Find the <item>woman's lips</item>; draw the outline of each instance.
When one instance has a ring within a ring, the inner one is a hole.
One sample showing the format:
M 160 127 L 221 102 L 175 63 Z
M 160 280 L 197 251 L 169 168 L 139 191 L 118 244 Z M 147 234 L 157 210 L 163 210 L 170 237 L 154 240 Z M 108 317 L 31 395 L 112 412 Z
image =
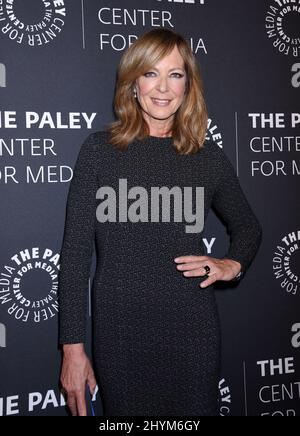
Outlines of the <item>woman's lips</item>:
M 165 99 L 151 98 L 152 101 L 155 105 L 163 107 L 166 106 L 168 106 L 171 100 Z

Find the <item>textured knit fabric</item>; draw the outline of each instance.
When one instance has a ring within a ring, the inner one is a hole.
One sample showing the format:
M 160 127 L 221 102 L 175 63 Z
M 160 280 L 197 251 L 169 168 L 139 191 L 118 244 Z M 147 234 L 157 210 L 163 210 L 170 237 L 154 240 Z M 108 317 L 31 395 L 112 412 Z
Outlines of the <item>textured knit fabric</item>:
M 192 155 L 178 155 L 171 138 L 148 137 L 143 141 L 133 141 L 125 152 L 109 145 L 107 132 L 96 132 L 89 136 L 80 149 L 69 190 L 64 237 L 61 252 L 59 286 L 60 318 L 60 344 L 85 342 L 88 287 L 94 239 L 96 243 L 97 264 L 93 282 L 93 335 L 94 365 L 102 399 L 105 415 L 194 415 L 201 416 L 217 414 L 217 404 L 220 361 L 220 329 L 218 313 L 212 285 L 203 289 L 198 286 L 203 277 L 185 277 L 177 269 L 173 258 L 185 255 L 205 255 L 201 233 L 189 233 L 185 231 L 186 221 L 174 222 L 172 210 L 169 221 L 145 222 L 118 222 L 119 201 L 117 196 L 117 221 L 101 223 L 96 216 L 96 209 L 100 202 L 95 193 L 102 186 L 109 186 L 119 193 L 119 179 L 127 179 L 128 190 L 134 187 L 145 187 L 150 197 L 151 187 L 182 187 L 204 187 L 205 219 L 211 206 L 221 215 L 227 225 L 231 238 L 226 257 L 240 262 L 244 272 L 248 268 L 258 249 L 261 239 L 261 227 L 244 195 L 232 165 L 226 155 L 214 142 L 206 141 L 203 149 Z M 128 198 L 128 207 L 133 201 Z

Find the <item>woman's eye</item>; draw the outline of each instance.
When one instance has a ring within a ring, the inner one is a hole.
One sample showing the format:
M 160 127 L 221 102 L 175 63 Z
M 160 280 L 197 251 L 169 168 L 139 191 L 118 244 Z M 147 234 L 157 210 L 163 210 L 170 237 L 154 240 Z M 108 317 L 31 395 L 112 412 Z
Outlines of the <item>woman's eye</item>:
M 179 79 L 185 76 L 184 75 L 184 74 L 176 72 L 175 73 L 171 73 L 170 77 L 174 78 L 178 78 Z M 157 74 L 153 71 L 149 71 L 144 74 L 145 77 L 155 77 L 156 75 Z
M 183 74 L 181 73 L 172 73 L 172 75 L 170 76 L 177 78 L 182 78 L 183 76 Z
M 146 77 L 152 77 L 156 74 L 155 73 L 150 71 L 151 72 L 147 72 L 143 75 Z

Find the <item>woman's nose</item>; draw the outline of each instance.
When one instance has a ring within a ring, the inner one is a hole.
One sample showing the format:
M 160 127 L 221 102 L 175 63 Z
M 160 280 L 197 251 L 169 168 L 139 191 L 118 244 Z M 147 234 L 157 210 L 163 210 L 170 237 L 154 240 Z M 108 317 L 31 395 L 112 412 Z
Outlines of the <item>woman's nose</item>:
M 157 89 L 161 92 L 166 92 L 168 88 L 167 79 L 167 78 L 160 77 L 158 82 Z

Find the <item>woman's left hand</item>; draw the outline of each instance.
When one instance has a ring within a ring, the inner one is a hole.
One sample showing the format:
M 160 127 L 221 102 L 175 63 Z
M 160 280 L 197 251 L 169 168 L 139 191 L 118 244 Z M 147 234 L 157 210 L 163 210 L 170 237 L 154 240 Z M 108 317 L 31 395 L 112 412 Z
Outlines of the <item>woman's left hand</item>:
M 194 277 L 203 276 L 207 274 L 204 267 L 206 265 L 210 267 L 210 271 L 208 275 L 208 278 L 199 284 L 200 288 L 206 287 L 219 280 L 229 281 L 233 279 L 241 270 L 241 264 L 238 262 L 231 259 L 225 259 L 227 258 L 220 259 L 207 256 L 197 256 L 190 255 L 186 256 L 181 256 L 173 260 L 177 263 L 177 269 L 183 272 L 184 277 Z

